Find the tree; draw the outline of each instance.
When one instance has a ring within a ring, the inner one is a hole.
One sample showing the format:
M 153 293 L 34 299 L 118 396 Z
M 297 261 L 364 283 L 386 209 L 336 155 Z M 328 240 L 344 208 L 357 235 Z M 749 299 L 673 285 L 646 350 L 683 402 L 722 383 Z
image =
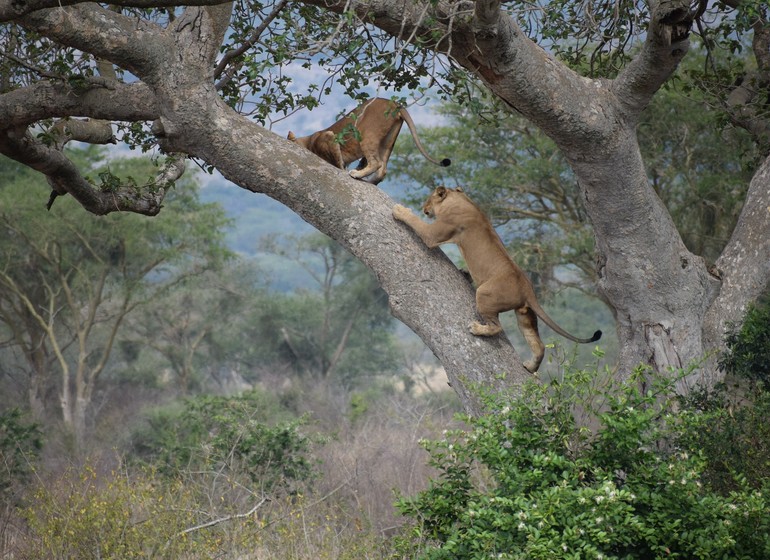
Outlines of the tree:
M 242 264 L 236 261 L 230 266 L 218 267 L 187 278 L 162 298 L 158 299 L 130 318 L 120 340 L 126 361 L 132 364 L 147 363 L 138 361 L 143 353 L 148 351 L 161 358 L 162 367 L 167 367 L 173 374 L 173 388 L 181 395 L 186 395 L 201 384 L 209 376 L 218 381 L 221 368 L 234 367 L 238 360 L 235 355 L 223 355 L 215 338 L 236 338 L 240 348 L 248 348 L 249 344 L 243 336 L 237 337 L 237 329 L 241 327 L 241 316 L 251 312 L 248 299 L 256 297 L 256 290 L 237 291 L 230 281 L 237 272 L 244 272 Z M 232 352 L 237 353 L 238 349 L 233 347 Z M 149 367 L 154 367 L 154 360 Z
M 89 409 L 99 380 L 107 368 L 116 341 L 126 318 L 139 307 L 163 296 L 185 278 L 215 266 L 228 254 L 222 247 L 219 229 L 224 223 L 222 212 L 214 206 L 198 204 L 195 187 L 188 184 L 182 192 L 168 197 L 168 221 L 144 222 L 136 215 L 116 215 L 100 220 L 81 220 L 71 200 L 61 200 L 49 213 L 40 211 L 40 202 L 30 189 L 31 182 L 23 178 L 5 185 L 0 194 L 0 225 L 4 232 L 0 246 L 0 323 L 9 333 L 7 344 L 21 352 L 28 367 L 30 408 L 41 420 L 53 417 L 54 407 L 80 450 L 85 435 Z M 4 160 L 3 167 L 18 168 L 18 164 Z M 121 172 L 123 165 L 116 161 L 112 169 Z
M 265 240 L 264 247 L 299 263 L 312 279 L 317 289 L 299 290 L 293 294 L 284 296 L 268 295 L 281 301 L 262 306 L 268 312 L 258 314 L 261 327 L 254 338 L 266 340 L 270 346 L 281 350 L 281 358 L 292 365 L 296 371 L 325 380 L 335 374 L 344 382 L 349 382 L 358 375 L 365 373 L 381 373 L 395 370 L 396 358 L 392 333 L 393 321 L 387 311 L 387 298 L 371 274 L 340 245 L 324 236 L 315 234 L 279 246 L 276 239 Z
M 690 32 L 697 27 L 710 49 L 751 47 L 755 67 L 720 66 L 712 73 L 718 102 L 732 122 L 747 127 L 765 151 L 768 122 L 764 103 L 769 74 L 767 5 L 760 0 L 731 0 L 708 8 L 706 1 L 674 0 L 614 4 L 556 1 L 539 11 L 495 1 L 418 3 L 310 0 L 297 4 L 218 4 L 219 0 L 190 0 L 177 10 L 174 0 L 115 0 L 110 9 L 87 2 L 40 0 L 22 5 L 2 0 L 0 18 L 13 24 L 5 28 L 5 75 L 0 102 L 0 151 L 48 175 L 54 189 L 66 191 L 92 213 L 128 210 L 150 214 L 158 211 L 164 189 L 94 188 L 46 137 L 35 138 L 30 129 L 56 119 L 82 117 L 123 123 L 120 138 L 131 143 L 154 142 L 167 153 L 192 156 L 242 188 L 271 195 L 352 252 L 371 269 L 388 295 L 393 313 L 415 331 L 438 356 L 467 409 L 478 410 L 469 388 L 475 383 L 517 388 L 527 375 L 506 339 L 478 340 L 466 332 L 474 312 L 472 289 L 444 257 L 425 248 L 389 215 L 393 202 L 378 188 L 350 178 L 238 113 L 238 109 L 258 117 L 265 106 L 287 113 L 299 104 L 312 105 L 329 89 L 329 83 L 315 84 L 307 95 L 282 95 L 291 62 L 310 67 L 316 60 L 355 97 L 368 79 L 379 79 L 382 86 L 419 88 L 421 77 L 438 77 L 443 66 L 447 92 L 459 97 L 475 79 L 511 110 L 518 111 L 553 140 L 572 169 L 596 239 L 598 290 L 614 310 L 621 347 L 619 371 L 628 373 L 641 362 L 661 371 L 686 365 L 722 347 L 725 322 L 738 320 L 741 310 L 765 289 L 770 278 L 769 159 L 765 159 L 751 181 L 738 223 L 713 268 L 686 247 L 669 213 L 649 183 L 635 127 L 657 91 L 671 78 L 690 48 Z M 698 383 L 711 384 L 720 377 L 715 360 L 710 360 L 695 375 Z M 142 137 L 140 123 L 151 123 L 151 130 Z M 426 51 L 446 55 L 429 59 Z

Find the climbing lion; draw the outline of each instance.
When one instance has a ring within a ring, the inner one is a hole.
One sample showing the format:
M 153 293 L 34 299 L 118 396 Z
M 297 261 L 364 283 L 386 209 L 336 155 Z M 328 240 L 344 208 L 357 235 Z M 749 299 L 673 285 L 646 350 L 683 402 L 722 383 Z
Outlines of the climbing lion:
M 539 336 L 537 318 L 543 320 L 549 327 L 562 336 L 577 343 L 589 343 L 599 340 L 602 333 L 598 329 L 590 339 L 580 339 L 566 332 L 551 319 L 538 303 L 531 283 L 522 270 L 513 262 L 489 220 L 477 206 L 465 195 L 461 188 L 437 187 L 427 199 L 422 210 L 428 216 L 436 219 L 431 223 L 425 222 L 402 205 L 397 205 L 392 209 L 394 218 L 407 224 L 416 232 L 428 247 L 433 248 L 444 243 L 457 243 L 476 287 L 476 299 L 477 309 L 485 324 L 474 321 L 470 326 L 471 333 L 478 336 L 494 336 L 502 331 L 498 313 L 515 309 L 519 327 L 532 351 L 533 357 L 523 365 L 531 372 L 536 372 L 543 360 L 545 348 Z
M 414 123 L 406 109 L 389 100 L 381 98 L 375 98 L 366 102 L 343 118 L 327 128 L 305 137 L 297 137 L 290 131 L 288 135 L 288 139 L 304 147 L 338 168 L 344 169 L 352 162 L 360 159 L 360 163 L 355 170 L 349 171 L 352 177 L 362 179 L 374 173 L 372 181 L 375 185 L 384 179 L 388 161 L 403 123 L 406 122 L 416 146 L 425 158 L 438 165 L 449 166 L 451 162 L 448 158 L 439 162 L 428 155 L 419 140 Z

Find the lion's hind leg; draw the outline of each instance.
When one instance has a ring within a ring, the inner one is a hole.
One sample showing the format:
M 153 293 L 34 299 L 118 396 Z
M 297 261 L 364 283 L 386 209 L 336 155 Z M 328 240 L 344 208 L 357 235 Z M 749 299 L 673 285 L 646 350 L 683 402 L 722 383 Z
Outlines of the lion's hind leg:
M 530 348 L 532 353 L 532 358 L 524 363 L 524 367 L 533 374 L 537 371 L 544 357 L 545 347 L 539 335 L 537 317 L 533 310 L 528 307 L 524 307 L 517 310 L 516 313 L 519 328 Z
M 494 336 L 498 334 L 503 330 L 499 318 L 500 309 L 495 300 L 495 295 L 490 285 L 485 283 L 478 287 L 476 294 L 476 299 L 477 309 L 484 323 L 474 322 L 470 325 L 470 332 L 477 336 Z
M 357 179 L 363 179 L 376 172 L 377 174 L 372 182 L 377 183 L 384 177 L 384 173 L 379 177 L 382 164 L 378 157 L 368 155 L 363 159 L 367 164 L 363 167 L 359 166 L 355 169 L 349 172 L 350 176 Z

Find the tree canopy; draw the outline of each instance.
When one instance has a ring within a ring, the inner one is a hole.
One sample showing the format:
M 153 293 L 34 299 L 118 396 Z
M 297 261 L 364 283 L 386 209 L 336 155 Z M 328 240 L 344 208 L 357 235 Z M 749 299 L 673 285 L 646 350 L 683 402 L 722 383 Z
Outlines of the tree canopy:
M 466 332 L 474 314 L 472 291 L 447 260 L 423 247 L 390 217 L 391 199 L 376 187 L 355 180 L 265 129 L 266 121 L 302 107 L 314 107 L 336 88 L 357 99 L 370 82 L 385 90 L 436 91 L 474 107 L 478 96 L 490 95 L 509 111 L 517 112 L 552 140 L 577 180 L 571 190 L 582 203 L 595 239 L 597 288 L 615 315 L 621 348 L 618 371 L 629 373 L 640 362 L 660 371 L 689 365 L 722 348 L 726 322 L 739 321 L 746 305 L 765 291 L 770 273 L 770 207 L 767 92 L 770 81 L 770 30 L 767 4 L 761 0 L 731 0 L 711 5 L 705 0 L 656 0 L 613 3 L 553 1 L 536 3 L 458 0 L 405 3 L 359 0 L 221 4 L 218 0 L 118 0 L 101 5 L 73 0 L 37 0 L 24 3 L 2 0 L 3 68 L 0 92 L 0 152 L 46 175 L 56 195 L 69 194 L 93 214 L 128 211 L 152 215 L 159 211 L 168 188 L 183 170 L 182 158 L 191 157 L 244 189 L 269 194 L 345 247 L 372 270 L 388 296 L 393 313 L 418 333 L 444 364 L 453 386 L 469 410 L 476 408 L 469 388 L 478 382 L 500 389 L 518 387 L 527 374 L 505 337 L 481 341 Z M 707 63 L 692 76 L 710 95 L 702 110 L 718 112 L 726 125 L 742 127 L 752 135 L 761 161 L 746 191 L 742 213 L 713 265 L 692 251 L 650 181 L 637 130 L 654 96 L 676 75 L 695 35 L 707 53 Z M 117 141 L 173 155 L 147 185 L 89 181 L 62 149 L 71 140 L 100 143 Z M 707 360 L 690 381 L 708 385 L 720 377 L 715 360 Z M 309 69 L 321 76 L 299 94 L 290 86 Z

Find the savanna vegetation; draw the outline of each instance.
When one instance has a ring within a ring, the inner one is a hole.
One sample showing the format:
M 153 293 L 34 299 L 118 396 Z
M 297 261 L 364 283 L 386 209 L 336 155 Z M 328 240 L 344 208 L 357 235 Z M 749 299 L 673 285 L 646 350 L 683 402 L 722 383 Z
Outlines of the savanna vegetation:
M 255 2 L 116 0 L 106 3 L 0 0 L 0 393 L 0 554 L 5 558 L 297 558 L 510 558 L 531 559 L 770 558 L 769 464 L 770 260 L 768 102 L 770 87 L 770 27 L 766 1 L 534 2 Z M 575 349 L 549 337 L 548 362 L 536 378 L 523 371 L 511 317 L 504 336 L 485 341 L 466 332 L 474 314 L 472 288 L 447 257 L 424 247 L 391 217 L 394 192 L 416 207 L 435 184 L 461 185 L 488 212 L 517 262 L 528 272 L 546 306 L 570 332 L 605 330 L 600 346 Z M 371 94 L 434 101 L 436 126 L 420 125 L 428 151 L 452 156 L 450 168 L 426 167 L 406 138 L 397 146 L 388 177 L 379 187 L 352 178 L 268 130 L 272 124 L 345 97 L 345 107 Z M 202 202 L 195 166 L 285 204 L 325 235 L 252 239 L 260 254 L 289 263 L 305 280 L 284 291 L 272 284 L 264 261 L 235 253 L 225 233 L 236 225 L 217 203 Z M 145 155 L 130 159 L 93 146 L 117 142 Z M 397 317 L 421 339 L 406 335 Z

